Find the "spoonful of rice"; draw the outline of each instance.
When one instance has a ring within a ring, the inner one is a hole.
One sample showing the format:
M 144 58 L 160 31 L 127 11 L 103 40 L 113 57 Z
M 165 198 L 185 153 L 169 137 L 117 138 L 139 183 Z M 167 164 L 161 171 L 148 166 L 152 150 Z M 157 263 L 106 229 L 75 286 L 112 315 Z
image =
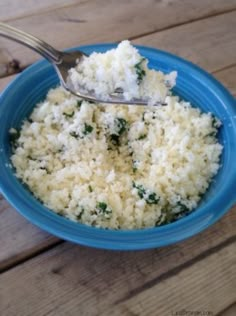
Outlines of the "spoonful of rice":
M 95 52 L 88 56 L 81 51 L 77 50 L 69 52 L 58 51 L 50 45 L 40 39 L 6 24 L 0 22 L 0 36 L 13 40 L 30 48 L 40 54 L 50 62 L 54 67 L 60 80 L 61 85 L 73 94 L 82 99 L 92 102 L 117 104 L 142 105 L 166 105 L 165 100 L 166 96 L 171 94 L 170 89 L 175 85 L 176 75 L 175 71 L 167 74 L 151 69 L 147 68 L 148 60 L 139 54 L 138 49 L 133 46 L 126 40 L 121 42 L 116 49 L 111 49 L 104 53 L 99 53 Z

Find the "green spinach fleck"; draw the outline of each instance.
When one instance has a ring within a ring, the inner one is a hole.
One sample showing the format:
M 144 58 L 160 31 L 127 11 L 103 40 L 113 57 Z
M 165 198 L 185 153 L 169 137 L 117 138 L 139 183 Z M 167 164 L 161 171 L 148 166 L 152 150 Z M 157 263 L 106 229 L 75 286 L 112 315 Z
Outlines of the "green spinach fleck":
M 111 218 L 110 217 L 112 213 L 112 209 L 104 202 L 98 202 L 96 207 L 99 213 L 104 215 L 106 219 L 107 218 Z
M 184 213 L 189 212 L 189 210 L 187 206 L 181 202 L 179 202 L 181 201 L 177 202 L 177 207 L 179 211 L 179 212 Z
M 83 215 L 85 211 L 84 207 L 81 207 L 81 211 L 77 216 L 77 220 L 81 220 L 82 216 Z
M 158 226 L 160 226 L 168 224 L 172 222 L 176 219 L 176 214 L 170 211 L 172 210 L 168 207 L 164 207 L 166 208 L 162 209 L 162 213 L 163 213 L 158 220 L 155 225 Z
M 143 58 L 136 64 L 134 65 L 137 76 L 137 81 L 139 85 L 141 83 L 143 79 L 146 74 L 145 70 L 142 68 L 142 64 L 144 60 L 145 62 L 145 58 Z
M 218 121 L 216 117 L 214 115 L 212 118 L 212 127 L 217 128 L 218 126 Z
M 142 140 L 146 138 L 147 136 L 147 134 L 141 134 L 138 138 L 137 140 Z
M 127 121 L 125 119 L 121 118 L 116 118 L 116 122 L 118 133 L 118 135 L 121 135 L 126 131 L 127 127 Z
M 93 192 L 93 189 L 91 185 L 89 185 L 88 188 L 90 193 Z
M 138 169 L 137 165 L 137 161 L 135 160 L 132 161 L 133 169 L 134 174 Z
M 217 131 L 213 131 L 209 133 L 205 136 L 208 137 L 215 137 L 217 133 L 215 132 Z
M 69 133 L 72 137 L 77 138 L 80 136 L 75 132 L 73 131 Z
M 83 101 L 82 100 L 78 100 L 76 105 L 79 109 L 81 106 Z
M 158 203 L 160 199 L 155 192 L 149 192 L 149 190 L 146 190 L 142 185 L 136 184 L 134 181 L 133 183 L 133 187 L 137 189 L 137 193 L 140 198 L 145 200 L 147 204 L 158 204 Z
M 14 131 L 10 133 L 9 138 L 10 136 L 10 142 L 14 145 L 16 145 L 16 143 L 20 136 L 20 131 L 15 129 Z
M 70 113 L 63 112 L 63 115 L 66 117 L 70 118 L 74 116 L 74 111 Z
M 148 205 L 149 204 L 158 204 L 158 203 L 160 199 L 155 192 L 149 194 L 148 195 L 145 199 Z
M 110 135 L 111 140 L 114 144 L 119 145 L 119 135 L 113 134 Z M 111 151 L 111 148 L 110 149 Z
M 93 130 L 93 127 L 90 125 L 86 123 L 85 122 L 84 127 L 83 134 L 86 135 L 90 134 Z
M 126 120 L 122 118 L 116 118 L 114 122 L 115 128 L 114 126 L 115 131 L 116 132 L 110 135 L 111 140 L 114 144 L 119 145 L 120 139 L 120 137 L 127 129 L 128 124 Z
M 45 170 L 47 174 L 51 174 L 51 173 L 47 167 L 43 167 L 41 165 L 40 169 L 42 170 Z

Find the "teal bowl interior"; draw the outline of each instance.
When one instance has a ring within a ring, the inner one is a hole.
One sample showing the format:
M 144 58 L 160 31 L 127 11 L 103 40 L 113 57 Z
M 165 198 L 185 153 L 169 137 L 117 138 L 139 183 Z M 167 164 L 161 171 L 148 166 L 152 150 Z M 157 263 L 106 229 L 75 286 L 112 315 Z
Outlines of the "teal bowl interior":
M 236 169 L 235 165 L 236 157 L 236 107 L 234 99 L 225 88 L 210 75 L 193 64 L 178 57 L 162 51 L 146 47 L 137 46 L 141 54 L 149 59 L 149 67 L 167 72 L 174 70 L 178 72 L 177 84 L 173 92 L 205 112 L 211 112 L 219 118 L 223 124 L 219 132 L 219 141 L 224 147 L 221 159 L 221 167 L 197 209 L 185 217 L 173 223 L 160 227 L 132 231 L 124 230 L 119 231 L 100 229 L 73 222 L 57 215 L 42 205 L 14 175 L 14 170 L 11 166 L 10 161 L 11 149 L 9 141 L 9 131 L 11 127 L 19 128 L 24 118 L 28 117 L 36 104 L 44 99 L 49 89 L 57 86 L 59 82 L 54 68 L 46 61 L 41 61 L 33 65 L 21 73 L 6 89 L 1 96 L 0 101 L 0 188 L 5 197 L 19 212 L 33 223 L 45 230 L 61 238 L 81 244 L 100 248 L 128 250 L 135 249 L 143 249 L 163 246 L 183 240 L 201 231 L 219 219 L 236 201 Z M 117 46 L 113 44 L 98 44 L 75 48 L 83 51 L 88 54 L 94 51 L 103 52 Z

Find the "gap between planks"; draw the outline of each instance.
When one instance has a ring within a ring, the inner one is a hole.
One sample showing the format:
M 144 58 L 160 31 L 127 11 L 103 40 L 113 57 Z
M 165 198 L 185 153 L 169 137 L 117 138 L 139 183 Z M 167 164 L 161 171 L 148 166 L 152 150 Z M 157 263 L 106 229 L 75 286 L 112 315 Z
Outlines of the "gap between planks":
M 216 316 L 235 316 L 236 314 L 236 301 L 234 302 L 225 308 L 215 315 Z
M 178 274 L 185 269 L 190 267 L 190 266 L 195 264 L 220 251 L 224 248 L 230 245 L 235 244 L 236 244 L 236 234 L 228 239 L 217 245 L 213 247 L 206 250 L 195 257 L 174 268 L 173 269 L 168 271 L 146 283 L 142 284 L 139 288 L 134 289 L 134 290 L 129 292 L 129 294 L 119 299 L 118 301 L 114 302 L 114 304 L 119 304 L 131 299 L 132 298 L 144 291 L 153 287 L 157 284 L 166 280 L 169 278 L 174 276 Z
M 190 264 L 171 274 L 163 280 L 159 280 L 150 286 L 144 288 L 131 297 L 128 292 L 138 284 L 143 284 L 144 278 L 150 276 L 156 280 L 155 275 L 162 275 L 161 270 L 165 269 L 164 264 L 175 258 L 168 255 L 168 246 L 165 251 L 160 249 L 152 253 L 152 262 L 148 257 L 151 252 L 111 252 L 95 250 L 89 253 L 85 247 L 78 247 L 66 244 L 59 246 L 52 251 L 35 258 L 25 265 L 21 265 L 7 272 L 0 277 L 0 297 L 2 297 L 1 311 L 7 315 L 13 315 L 18 310 L 18 316 L 39 315 L 77 315 L 76 311 L 80 310 L 80 315 L 111 315 L 111 308 L 115 315 L 168 315 L 170 308 L 174 307 L 174 303 L 178 305 L 178 309 L 184 307 L 205 307 L 195 303 L 203 303 L 207 305 L 207 296 L 210 296 L 211 306 L 215 308 L 213 303 L 219 304 L 213 312 L 219 312 L 234 302 L 236 293 L 232 291 L 236 280 L 235 270 L 232 268 L 235 263 L 235 245 L 236 235 L 219 244 L 203 256 L 197 256 L 197 260 L 190 260 Z M 140 309 L 150 306 L 158 308 L 161 302 L 164 313 L 141 313 Z M 224 297 L 218 302 L 220 294 L 224 293 L 225 288 L 231 294 L 229 298 Z M 30 310 L 25 306 L 24 297 L 30 297 Z M 212 277 L 215 269 L 219 278 Z M 173 296 L 174 302 L 169 294 L 169 288 Z M 166 253 L 167 257 L 164 261 L 162 255 Z M 126 300 L 121 299 L 126 292 Z M 26 284 L 31 283 L 22 288 L 22 283 Z M 140 303 L 145 305 L 137 307 Z M 235 273 L 230 275 L 230 270 Z M 187 295 L 189 300 L 184 300 Z M 163 291 L 157 290 L 161 287 Z M 133 314 L 128 311 L 133 310 Z M 17 278 L 18 274 L 22 277 Z M 121 310 L 125 312 L 120 314 Z
M 162 282 L 158 282 L 150 288 L 145 289 L 136 295 L 120 303 L 105 310 L 102 316 L 115 315 L 121 315 L 125 316 L 138 315 L 146 316 L 155 315 L 167 316 L 188 315 L 217 315 L 220 311 L 228 309 L 236 300 L 236 273 L 235 266 L 236 260 L 235 243 L 232 243 L 213 253 L 212 253 L 203 260 L 198 261 L 194 264 L 187 267 Z M 114 313 L 110 312 L 114 309 Z
M 180 23 L 176 23 L 169 26 L 154 30 L 149 32 L 141 33 L 138 35 L 129 37 L 129 40 L 134 40 L 139 38 L 142 37 L 148 36 L 156 33 L 165 31 L 170 30 L 174 28 L 181 27 L 181 26 L 204 20 L 212 18 L 229 13 L 235 12 L 236 11 L 236 7 L 235 9 L 226 10 L 224 11 L 211 14 L 207 14 L 200 17 L 194 18 L 196 19 L 191 19 L 187 21 Z
M 58 239 L 59 240 L 54 241 L 50 244 L 45 243 L 47 244 L 43 247 L 42 245 L 39 249 L 35 249 L 28 254 L 21 258 L 17 259 L 13 262 L 8 263 L 7 261 L 5 262 L 1 262 L 0 271 L 0 275 L 12 269 L 17 266 L 22 264 L 42 254 L 47 252 L 60 245 L 66 242 L 66 241 Z

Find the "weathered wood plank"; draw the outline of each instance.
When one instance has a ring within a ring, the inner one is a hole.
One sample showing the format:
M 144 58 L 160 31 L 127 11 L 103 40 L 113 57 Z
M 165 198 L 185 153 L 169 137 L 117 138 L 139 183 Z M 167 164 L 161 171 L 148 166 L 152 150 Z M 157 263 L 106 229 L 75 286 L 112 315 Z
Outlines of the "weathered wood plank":
M 181 279 L 185 269 L 187 277 L 191 276 L 190 269 L 194 263 L 194 279 L 188 279 L 187 287 L 192 295 L 191 303 L 193 303 L 194 297 L 198 300 L 202 299 L 203 293 L 199 290 L 194 294 L 194 283 L 198 290 L 205 284 L 204 278 L 209 272 L 208 282 L 213 282 L 212 292 L 215 296 L 215 282 L 223 282 L 219 296 L 224 289 L 228 293 L 230 287 L 233 293 L 232 287 L 236 269 L 232 268 L 235 263 L 235 243 L 236 239 L 234 224 L 236 220 L 235 208 L 220 221 L 206 231 L 182 243 L 160 249 L 135 252 L 117 252 L 97 250 L 65 243 L 26 262 L 6 272 L 0 276 L 0 314 L 21 316 L 36 315 L 77 315 L 78 310 L 80 315 L 103 315 L 107 307 L 127 303 L 115 303 L 123 300 L 133 294 L 142 295 L 143 289 L 158 285 L 160 279 L 167 296 L 168 287 L 164 285 L 171 276 Z M 232 292 L 229 298 L 220 301 L 227 305 L 232 298 Z M 161 292 L 153 290 L 152 295 L 161 296 Z M 199 265 L 199 280 L 197 280 L 196 270 Z M 210 298 L 211 292 L 209 285 L 206 292 Z M 30 302 L 30 310 L 26 303 L 25 298 Z M 184 294 L 183 289 L 174 288 Z M 210 261 L 206 258 L 211 255 Z M 219 277 L 213 279 L 218 273 Z M 223 281 L 223 275 L 227 278 Z M 22 288 L 22 284 L 28 285 Z
M 105 315 L 121 315 L 125 316 L 136 315 L 144 316 L 155 315 L 160 315 L 164 316 L 175 315 L 185 315 L 215 315 L 236 300 L 236 242 L 228 246 L 178 273 L 172 277 L 163 282 L 159 282 L 154 286 L 142 292 L 138 295 L 107 311 L 102 313 Z M 53 315 L 52 312 L 47 315 Z
M 223 310 L 223 311 L 216 315 L 219 316 L 235 316 L 236 314 L 236 301 L 235 303 L 231 305 L 227 308 Z
M 17 213 L 3 198 L 4 197 L 0 196 L 0 217 L 1 221 L 0 228 L 0 272 L 8 267 L 36 254 L 41 251 L 48 248 L 52 245 L 58 244 L 59 239 L 42 231 L 34 226 Z
M 17 75 L 10 75 L 12 76 L 3 77 L 5 78 L 0 78 L 0 94 L 1 92 L 1 91 L 5 89 L 7 86 Z
M 213 73 L 214 76 L 226 86 L 226 89 L 227 87 L 236 98 L 236 66 L 235 66 Z
M 225 14 L 184 25 L 178 27 L 139 38 L 134 41 L 135 43 L 159 48 L 181 56 L 197 64 L 210 72 L 218 71 L 219 69 L 229 67 L 227 66 L 235 64 L 236 60 L 235 54 L 236 40 L 235 32 L 236 26 L 236 11 L 226 14 Z
M 82 0 L 53 0 L 47 1 L 49 0 L 44 0 L 38 1 L 36 6 L 35 0 L 19 1 L 11 0 L 7 0 L 9 1 L 1 1 L 0 4 L 0 18 L 1 22 L 7 22 L 11 20 L 16 19 L 22 18 L 26 16 L 30 16 L 41 13 L 40 14 L 60 8 L 69 6 L 74 4 L 78 5 L 80 3 L 84 1 Z
M 123 0 L 119 1 L 119 5 L 113 1 L 99 0 L 101 1 L 86 1 L 75 6 L 54 10 L 47 13 L 39 14 L 12 21 L 11 25 L 18 27 L 44 39 L 59 49 L 91 43 L 113 41 L 119 41 L 126 38 L 130 38 L 171 27 L 180 24 L 210 16 L 212 14 L 216 14 L 236 8 L 236 0 L 225 1 L 217 0 L 196 1 L 192 0 L 160 1 L 151 0 L 141 1 L 134 0 L 128 1 Z M 224 15 L 210 19 L 202 34 L 196 32 L 194 23 L 187 27 L 189 32 L 184 31 L 185 36 L 182 36 L 182 29 L 178 28 L 171 36 L 172 30 L 159 36 L 161 38 L 156 43 L 149 40 L 150 36 L 145 44 L 163 47 L 162 42 L 164 36 L 168 33 L 169 43 L 173 43 L 172 47 L 166 46 L 174 52 L 177 46 L 182 47 L 179 43 L 184 40 L 190 39 L 185 54 L 188 52 L 187 57 L 194 59 L 195 50 L 190 48 L 194 42 L 209 41 L 209 35 L 211 35 L 211 39 L 215 45 L 222 41 L 233 41 L 234 29 L 234 20 L 233 13 L 228 15 Z M 20 45 L 5 39 L 0 39 L 1 55 L 0 64 L 4 65 L 14 58 L 20 62 L 21 68 L 29 64 L 40 58 L 36 53 Z M 214 50 L 211 50 L 211 54 L 214 54 Z M 227 54 L 224 61 L 227 62 Z M 200 25 L 205 22 L 199 21 Z M 226 47 L 225 52 L 229 53 Z M 223 22 L 227 19 L 227 23 Z M 227 34 L 226 38 L 223 37 Z

